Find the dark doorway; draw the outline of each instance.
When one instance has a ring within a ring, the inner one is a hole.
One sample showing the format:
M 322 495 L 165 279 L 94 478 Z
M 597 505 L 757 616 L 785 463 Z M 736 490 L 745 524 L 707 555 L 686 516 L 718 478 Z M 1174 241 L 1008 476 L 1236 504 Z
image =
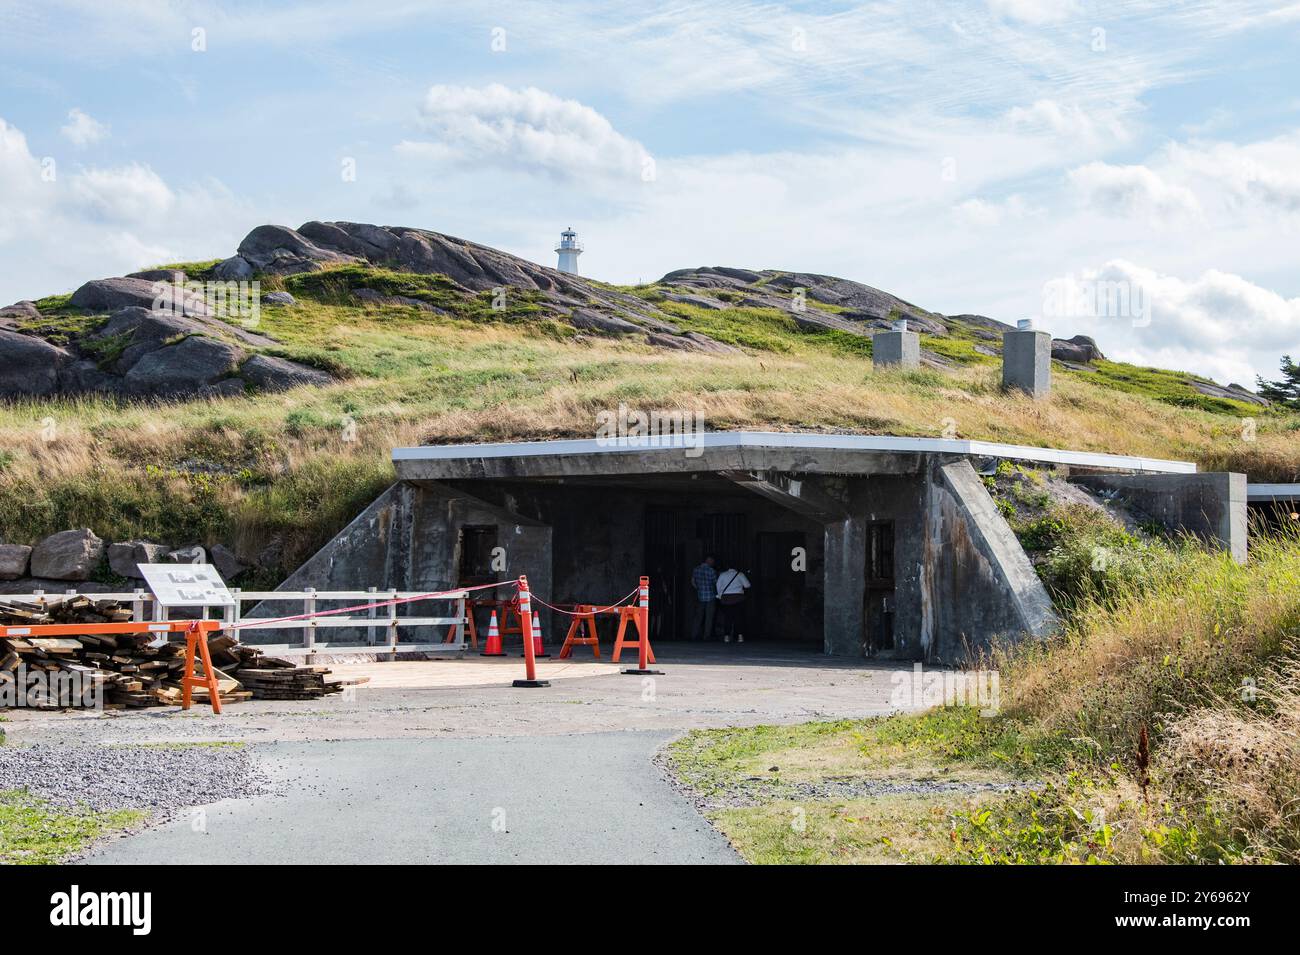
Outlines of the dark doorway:
M 711 553 L 716 557 L 719 572 L 731 567 L 736 567 L 742 570 L 751 570 L 746 515 L 740 513 L 705 514 L 696 521 L 696 536 L 703 548 L 704 553 Z
M 693 609 L 691 579 L 691 572 L 703 557 L 702 547 L 694 536 L 694 521 L 692 513 L 686 509 L 647 507 L 645 517 L 645 566 L 651 578 L 651 639 L 672 640 L 689 637 L 690 615 Z
M 865 656 L 895 650 L 894 624 L 895 608 L 895 567 L 894 522 L 876 522 L 868 527 L 867 543 L 864 620 L 866 631 L 864 642 Z
M 730 513 L 701 515 L 698 508 L 649 507 L 645 510 L 645 564 L 651 577 L 651 602 L 656 611 L 651 613 L 651 639 L 688 640 L 696 604 L 691 577 L 694 569 L 708 553 L 716 556 L 718 572 L 732 565 L 748 572 L 753 571 L 751 543 L 747 535 L 747 517 L 743 514 Z
M 498 544 L 497 527 L 493 525 L 466 525 L 461 527 L 458 540 L 460 554 L 459 567 L 459 586 L 473 586 L 497 581 L 501 577 L 492 567 L 493 553 Z
M 807 578 L 807 558 L 806 536 L 802 531 L 785 532 L 760 532 L 758 536 L 758 562 L 753 582 L 756 593 L 756 614 L 751 615 L 749 625 L 757 637 L 772 640 L 824 640 L 820 630 L 810 627 L 805 616 L 805 601 Z

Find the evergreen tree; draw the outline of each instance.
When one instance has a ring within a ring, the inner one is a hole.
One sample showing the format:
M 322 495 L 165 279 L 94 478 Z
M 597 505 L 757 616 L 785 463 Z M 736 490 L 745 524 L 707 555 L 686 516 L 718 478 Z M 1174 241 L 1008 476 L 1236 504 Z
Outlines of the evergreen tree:
M 1300 409 L 1300 365 L 1292 361 L 1290 355 L 1283 355 L 1280 365 L 1283 376 L 1280 380 L 1272 382 L 1266 380 L 1262 377 L 1257 377 L 1258 393 L 1262 396 L 1290 408 Z

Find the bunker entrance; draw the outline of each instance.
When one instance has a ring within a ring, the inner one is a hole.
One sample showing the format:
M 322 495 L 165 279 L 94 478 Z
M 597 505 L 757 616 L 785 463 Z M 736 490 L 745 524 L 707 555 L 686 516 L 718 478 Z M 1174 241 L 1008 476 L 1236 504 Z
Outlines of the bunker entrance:
M 718 475 L 698 474 L 494 482 L 456 482 L 477 496 L 548 526 L 551 534 L 550 594 L 546 598 L 561 605 L 612 602 L 634 587 L 641 573 L 651 577 L 651 639 L 664 641 L 721 640 L 728 633 L 746 641 L 798 642 L 821 648 L 823 641 L 823 528 L 820 523 L 755 494 Z M 725 584 L 739 572 L 748 583 L 741 603 L 715 601 L 712 614 L 701 614 L 700 584 L 694 572 L 708 556 L 714 557 L 713 574 Z M 461 529 L 464 556 L 470 553 L 470 526 Z M 499 538 L 509 554 L 511 532 L 502 526 Z M 469 568 L 462 559 L 462 582 L 470 583 Z M 536 575 L 537 570 L 519 565 L 518 570 Z

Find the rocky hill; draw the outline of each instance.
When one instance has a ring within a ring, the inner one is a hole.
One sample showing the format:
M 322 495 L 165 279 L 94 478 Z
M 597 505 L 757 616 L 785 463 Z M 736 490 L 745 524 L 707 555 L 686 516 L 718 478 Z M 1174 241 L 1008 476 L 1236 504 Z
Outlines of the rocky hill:
M 869 352 L 869 335 L 901 318 L 925 336 L 922 360 L 928 367 L 945 368 L 999 355 L 1005 323 L 981 315 L 940 315 L 861 283 L 819 274 L 709 267 L 672 271 L 651 286 L 623 289 L 548 268 L 476 243 L 425 230 L 344 222 L 311 221 L 296 230 L 272 224 L 253 229 L 230 258 L 195 266 L 164 268 L 86 282 L 70 295 L 17 303 L 0 310 L 0 396 L 98 393 L 129 398 L 221 397 L 333 382 L 334 369 L 312 367 L 279 354 L 281 343 L 260 329 L 256 316 L 262 305 L 293 305 L 296 294 L 358 307 L 399 305 L 439 316 L 486 321 L 550 321 L 569 327 L 576 335 L 634 339 L 657 348 L 723 354 L 744 346 L 744 337 L 727 342 L 683 321 L 701 313 L 753 309 L 787 316 L 799 330 L 810 334 L 861 339 L 861 352 Z M 1053 341 L 1053 357 L 1075 370 L 1088 370 L 1104 356 L 1092 338 L 1077 336 Z M 1239 385 L 1221 386 L 1189 374 L 1187 388 L 1213 398 L 1258 405 L 1268 404 Z M 221 295 L 224 282 L 234 294 L 255 278 L 268 292 L 236 309 Z

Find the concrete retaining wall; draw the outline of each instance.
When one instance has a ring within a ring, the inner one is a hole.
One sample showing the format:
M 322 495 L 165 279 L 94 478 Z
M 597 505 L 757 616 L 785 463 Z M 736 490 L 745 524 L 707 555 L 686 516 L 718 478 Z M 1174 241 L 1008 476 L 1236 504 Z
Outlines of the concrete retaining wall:
M 1050 598 L 1026 554 L 968 460 L 934 464 L 930 472 L 925 505 L 925 552 L 922 565 L 921 652 L 926 662 L 959 663 L 990 649 L 996 642 L 1045 637 L 1059 625 Z
M 1143 513 L 1172 531 L 1185 531 L 1227 551 L 1241 564 L 1247 560 L 1248 514 L 1246 475 L 1234 472 L 1212 472 L 1180 475 L 1153 474 L 1133 475 L 1105 474 L 1078 476 L 1070 480 L 1097 491 L 1113 492 L 1127 505 Z

